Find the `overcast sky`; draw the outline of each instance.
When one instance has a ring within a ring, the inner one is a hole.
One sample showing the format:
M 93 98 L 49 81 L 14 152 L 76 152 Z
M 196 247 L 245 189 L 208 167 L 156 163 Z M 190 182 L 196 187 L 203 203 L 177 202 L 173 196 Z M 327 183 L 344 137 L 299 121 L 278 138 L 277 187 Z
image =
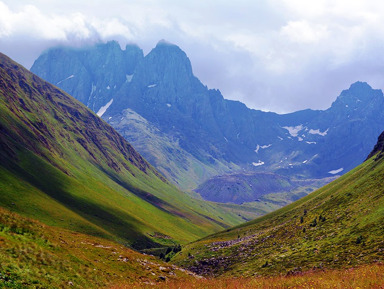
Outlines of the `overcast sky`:
M 71 0 L 62 1 L 50 0 L 0 0 L 0 50 L 28 68 L 44 49 L 57 45 L 82 45 L 114 39 L 119 41 L 122 47 L 127 43 L 137 43 L 147 54 L 161 38 L 177 45 L 186 52 L 192 63 L 194 73 L 207 87 L 220 89 L 225 98 L 239 100 L 252 108 L 283 113 L 309 108 L 316 109 L 327 109 L 342 90 L 347 88 L 355 81 L 366 81 L 374 88 L 384 89 L 384 1 L 368 0 L 220 0 L 95 0 L 91 1 Z

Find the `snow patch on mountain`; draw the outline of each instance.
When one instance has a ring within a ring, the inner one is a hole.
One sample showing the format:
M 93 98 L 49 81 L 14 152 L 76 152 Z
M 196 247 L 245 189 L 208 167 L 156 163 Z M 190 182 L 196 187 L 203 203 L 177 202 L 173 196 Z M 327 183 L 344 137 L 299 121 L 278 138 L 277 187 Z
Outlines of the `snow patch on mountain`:
M 262 145 L 261 147 L 258 143 L 257 146 L 255 150 L 255 151 L 257 154 L 260 149 L 264 149 L 268 148 L 272 146 L 272 144 L 266 145 Z
M 70 75 L 70 76 L 56 83 L 58 85 L 63 82 L 70 79 L 75 77 L 75 75 Z
M 111 99 L 106 105 L 102 106 L 96 114 L 100 117 L 105 113 L 108 108 L 109 108 L 113 101 L 113 99 Z
M 338 169 L 329 171 L 328 173 L 334 175 L 339 173 L 343 171 L 344 169 L 345 168 L 340 168 Z
M 96 91 L 96 85 L 92 82 L 91 86 L 91 90 L 87 103 L 87 107 L 90 107 L 91 103 L 91 100 L 93 95 Z
M 317 130 L 311 129 L 309 130 L 309 134 L 324 136 L 327 135 L 329 128 L 325 131 L 323 132 L 320 131 L 320 129 L 315 129 Z
M 256 162 L 253 162 L 252 165 L 256 167 L 259 166 L 266 164 L 264 162 L 259 160 L 256 164 Z
M 281 128 L 283 128 L 287 130 L 288 130 L 289 134 L 293 137 L 297 137 L 299 132 L 304 128 L 302 124 L 300 124 L 300 125 L 292 127 L 293 126 L 286 126 Z
M 157 84 L 152 84 L 147 86 L 148 88 L 152 88 L 157 86 Z
M 127 73 L 126 78 L 126 82 L 128 82 L 128 83 L 132 81 L 133 75 L 134 74 L 128 75 Z

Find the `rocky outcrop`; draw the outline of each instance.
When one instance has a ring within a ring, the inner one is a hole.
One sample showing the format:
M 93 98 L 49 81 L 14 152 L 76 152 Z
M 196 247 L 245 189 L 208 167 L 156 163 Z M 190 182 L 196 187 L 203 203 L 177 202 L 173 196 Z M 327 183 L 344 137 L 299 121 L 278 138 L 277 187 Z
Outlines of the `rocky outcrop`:
M 384 132 L 382 132 L 378 138 L 378 139 L 377 143 L 372 151 L 368 156 L 367 159 L 368 159 L 376 155 L 376 157 L 375 159 L 377 160 L 383 157 L 384 153 Z

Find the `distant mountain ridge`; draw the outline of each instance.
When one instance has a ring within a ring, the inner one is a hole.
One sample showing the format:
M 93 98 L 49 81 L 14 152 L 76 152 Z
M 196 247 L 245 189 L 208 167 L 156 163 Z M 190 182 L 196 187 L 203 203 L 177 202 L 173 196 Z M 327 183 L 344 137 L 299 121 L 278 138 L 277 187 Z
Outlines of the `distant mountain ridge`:
M 196 190 L 204 199 L 218 202 L 242 204 L 242 203 L 265 202 L 275 204 L 281 207 L 306 195 L 317 188 L 325 185 L 336 178 L 334 177 L 312 180 L 314 179 L 300 180 L 280 175 L 275 173 L 257 172 L 252 172 L 244 173 L 240 172 L 227 175 L 222 175 L 214 177 L 200 185 Z
M 329 109 L 323 111 L 305 110 L 283 115 L 250 109 L 240 102 L 224 99 L 219 90 L 208 89 L 193 75 L 192 66 L 185 52 L 175 45 L 162 41 L 145 57 L 137 46 L 129 46 L 123 51 L 115 41 L 82 49 L 54 48 L 47 51 L 35 61 L 31 71 L 62 88 L 90 107 L 121 132 L 130 130 L 123 111 L 128 108 L 147 121 L 149 127 L 155 127 L 163 137 L 161 143 L 156 135 L 147 135 L 147 142 L 157 143 L 157 148 L 152 151 L 141 149 L 143 140 L 139 133 L 130 133 L 128 140 L 157 168 L 174 183 L 187 190 L 193 189 L 206 180 L 214 176 L 241 170 L 274 172 L 283 175 L 305 178 L 322 178 L 345 173 L 363 161 L 375 143 L 377 136 L 384 128 L 384 98 L 381 90 L 374 90 L 367 83 L 357 82 L 342 92 Z M 104 54 L 104 58 L 92 56 Z M 86 67 L 94 68 L 87 71 Z

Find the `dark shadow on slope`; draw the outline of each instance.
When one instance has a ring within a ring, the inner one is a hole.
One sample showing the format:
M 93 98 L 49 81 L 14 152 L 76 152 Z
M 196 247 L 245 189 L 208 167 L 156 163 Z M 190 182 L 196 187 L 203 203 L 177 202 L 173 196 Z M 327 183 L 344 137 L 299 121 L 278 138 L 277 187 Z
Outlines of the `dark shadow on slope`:
M 99 166 L 97 166 L 99 170 L 103 171 L 110 178 L 115 182 L 135 195 L 149 203 L 155 207 L 171 215 L 175 216 L 175 215 L 185 219 L 189 219 L 187 215 L 182 213 L 179 209 L 167 202 L 159 198 L 148 192 L 133 186 L 127 182 L 122 180 L 117 176 L 111 172 L 109 172 L 103 168 Z
M 130 246 L 138 250 L 156 247 L 161 247 L 161 245 L 153 241 L 141 233 L 137 228 L 135 224 L 141 223 L 131 216 L 118 210 L 109 208 L 98 203 L 87 200 L 77 196 L 71 195 L 66 189 L 66 185 L 65 180 L 70 181 L 69 177 L 39 158 L 29 152 L 25 152 L 23 156 L 24 160 L 28 159 L 27 165 L 22 166 L 9 160 L 3 161 L 1 165 L 16 175 L 21 179 L 29 183 L 35 187 L 77 214 L 81 216 L 90 222 L 100 227 L 121 239 L 129 242 Z M 109 238 L 111 237 L 100 232 L 98 236 Z
M 198 212 L 194 211 L 195 213 L 208 220 L 214 223 L 215 223 L 225 229 L 229 228 L 231 226 L 224 224 L 226 223 L 223 223 L 208 216 Z

